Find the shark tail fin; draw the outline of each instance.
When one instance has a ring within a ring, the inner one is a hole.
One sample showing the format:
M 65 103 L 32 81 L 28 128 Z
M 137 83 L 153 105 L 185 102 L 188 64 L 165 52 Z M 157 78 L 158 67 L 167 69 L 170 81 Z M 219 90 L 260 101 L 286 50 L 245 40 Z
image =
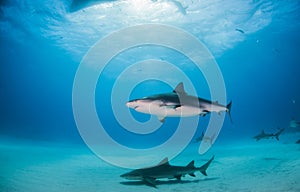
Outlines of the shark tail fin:
M 203 175 L 207 176 L 207 175 L 206 171 L 209 166 L 213 160 L 215 156 L 213 156 L 210 160 L 199 168 L 199 170 Z
M 229 116 L 231 123 L 233 123 L 232 117 L 231 116 L 231 112 L 232 102 L 231 100 L 227 106 L 226 105 L 227 111 L 227 112 Z
M 283 129 L 282 129 L 278 131 L 275 135 L 276 140 L 278 140 L 279 142 L 279 138 L 280 134 L 285 130 Z

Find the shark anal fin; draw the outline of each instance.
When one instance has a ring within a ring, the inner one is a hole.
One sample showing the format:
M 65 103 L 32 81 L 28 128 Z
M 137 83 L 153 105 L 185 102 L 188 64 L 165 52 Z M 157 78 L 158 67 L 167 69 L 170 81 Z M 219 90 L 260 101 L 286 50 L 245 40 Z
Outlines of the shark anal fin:
M 156 188 L 155 178 L 149 177 L 144 177 L 143 179 L 145 183 L 146 183 L 151 186 Z
M 195 177 L 197 176 L 193 173 L 188 174 L 193 177 Z

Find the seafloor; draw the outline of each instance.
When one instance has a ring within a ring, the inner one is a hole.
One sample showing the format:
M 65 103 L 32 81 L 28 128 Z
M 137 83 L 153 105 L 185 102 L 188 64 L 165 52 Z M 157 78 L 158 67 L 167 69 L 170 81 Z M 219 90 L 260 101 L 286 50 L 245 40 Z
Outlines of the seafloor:
M 0 192 L 12 192 L 16 191 L 25 192 L 58 191 L 56 192 L 70 191 L 74 192 L 79 191 L 91 192 L 104 191 L 144 191 L 214 191 L 219 192 L 230 191 L 277 192 L 300 192 L 300 145 L 295 143 L 299 135 L 292 133 L 281 135 L 280 142 L 273 139 L 257 141 L 251 139 L 238 143 L 223 145 L 214 145 L 209 152 L 204 155 L 197 154 L 197 145 L 193 143 L 190 148 L 174 159 L 170 163 L 174 165 L 185 165 L 194 159 L 196 166 L 200 166 L 214 154 L 215 159 L 207 171 L 208 176 L 206 177 L 197 172 L 195 178 L 188 176 L 184 177 L 182 181 L 172 180 L 161 180 L 157 182 L 157 188 L 147 186 L 142 182 L 127 181 L 119 176 L 128 170 L 112 166 L 99 159 L 85 147 L 74 145 L 61 145 L 48 143 L 24 142 L 6 139 L 1 141 L 0 150 Z

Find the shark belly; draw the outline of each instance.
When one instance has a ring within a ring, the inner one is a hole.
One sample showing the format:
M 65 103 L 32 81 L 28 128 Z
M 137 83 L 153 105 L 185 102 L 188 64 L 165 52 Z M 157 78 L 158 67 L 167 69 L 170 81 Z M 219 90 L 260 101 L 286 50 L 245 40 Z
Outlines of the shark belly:
M 153 105 L 149 104 L 149 105 L 146 106 L 146 105 L 138 107 L 135 110 L 142 113 L 154 115 L 158 116 L 169 117 L 183 117 L 199 115 L 204 112 L 203 111 L 203 110 L 197 107 L 189 106 L 184 106 L 176 107 L 165 106 Z

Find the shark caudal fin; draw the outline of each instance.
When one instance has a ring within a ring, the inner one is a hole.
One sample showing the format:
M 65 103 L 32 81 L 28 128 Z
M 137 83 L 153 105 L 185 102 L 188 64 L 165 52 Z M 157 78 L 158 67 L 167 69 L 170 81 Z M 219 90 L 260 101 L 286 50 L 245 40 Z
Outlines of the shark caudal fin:
M 232 102 L 231 100 L 227 106 L 226 105 L 227 111 L 226 112 L 228 113 L 231 123 L 233 123 L 232 117 L 231 116 L 231 112 Z
M 207 176 L 207 175 L 206 171 L 209 166 L 213 160 L 215 156 L 213 156 L 209 161 L 200 167 L 199 166 L 199 170 L 203 175 Z
M 284 131 L 284 128 L 280 130 L 275 134 L 274 135 L 277 141 L 278 140 L 279 142 L 279 138 L 280 134 Z

